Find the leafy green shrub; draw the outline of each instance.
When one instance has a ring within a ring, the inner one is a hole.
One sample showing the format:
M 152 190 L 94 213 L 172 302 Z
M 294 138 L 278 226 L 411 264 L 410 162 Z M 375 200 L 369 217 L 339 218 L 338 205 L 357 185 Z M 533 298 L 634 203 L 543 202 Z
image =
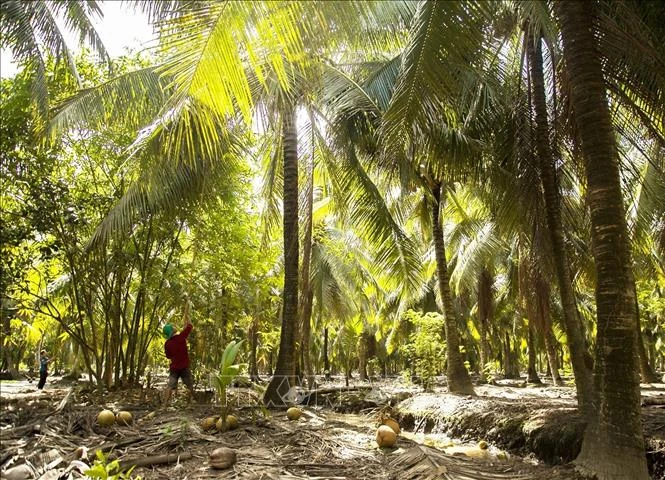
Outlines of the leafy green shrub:
M 442 315 L 434 312 L 423 314 L 409 310 L 404 315 L 403 319 L 411 323 L 414 327 L 409 336 L 409 342 L 402 350 L 407 356 L 414 367 L 415 373 L 426 391 L 432 391 L 434 379 L 441 371 L 445 354 L 445 343 L 441 335 L 444 329 L 444 319 Z

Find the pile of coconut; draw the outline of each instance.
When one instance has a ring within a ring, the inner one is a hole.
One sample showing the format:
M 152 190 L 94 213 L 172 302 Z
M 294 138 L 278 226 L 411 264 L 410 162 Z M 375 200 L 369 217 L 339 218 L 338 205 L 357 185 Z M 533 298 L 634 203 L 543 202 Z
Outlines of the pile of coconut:
M 399 424 L 397 421 L 390 417 L 383 417 L 380 421 L 381 425 L 378 427 L 376 435 L 376 442 L 380 448 L 388 448 L 394 446 L 401 431 Z
M 107 427 L 111 426 L 116 423 L 119 425 L 127 426 L 133 424 L 133 418 L 131 413 L 127 411 L 119 411 L 116 415 L 111 410 L 105 409 L 98 414 L 97 419 L 97 423 L 101 426 Z

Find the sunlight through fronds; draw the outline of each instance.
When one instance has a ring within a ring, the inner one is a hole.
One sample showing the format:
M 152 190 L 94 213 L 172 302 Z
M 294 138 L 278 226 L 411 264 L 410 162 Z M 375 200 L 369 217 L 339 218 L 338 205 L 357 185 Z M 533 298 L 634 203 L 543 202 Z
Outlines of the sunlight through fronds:
M 241 151 L 241 143 L 237 134 L 227 127 L 209 110 L 185 103 L 177 113 L 165 118 L 146 132 L 145 136 L 134 142 L 138 152 L 142 152 L 143 167 L 139 178 L 109 213 L 96 231 L 91 241 L 92 245 L 104 243 L 112 233 L 127 232 L 137 220 L 148 214 L 160 211 L 173 212 L 189 203 L 199 200 L 202 194 L 223 186 L 220 182 L 232 174 Z
M 15 61 L 25 66 L 31 72 L 33 95 L 40 121 L 47 120 L 50 103 L 47 78 L 47 65 L 49 56 L 55 59 L 56 65 L 64 62 L 70 74 L 80 86 L 80 79 L 72 52 L 66 43 L 64 34 L 57 22 L 64 22 L 65 27 L 79 36 L 80 41 L 88 44 L 98 53 L 103 60 L 108 61 L 109 57 L 100 38 L 93 25 L 93 19 L 103 14 L 98 1 L 92 0 L 85 2 L 67 2 L 36 0 L 29 1 L 15 0 L 0 1 L 0 44 L 3 48 L 9 48 Z

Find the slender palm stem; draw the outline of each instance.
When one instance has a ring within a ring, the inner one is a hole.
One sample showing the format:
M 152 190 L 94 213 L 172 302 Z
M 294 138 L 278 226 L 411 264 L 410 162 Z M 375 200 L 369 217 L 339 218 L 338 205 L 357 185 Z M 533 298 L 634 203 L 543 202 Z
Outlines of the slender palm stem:
M 298 283 L 299 249 L 298 226 L 298 154 L 297 143 L 296 110 L 295 105 L 287 100 L 282 112 L 283 158 L 283 227 L 284 249 L 284 276 L 283 301 L 280 344 L 275 373 L 265 392 L 264 401 L 267 405 L 282 406 L 288 403 L 290 390 L 295 384 L 294 380 L 295 370 L 295 341 L 297 337 Z
M 432 186 L 432 232 L 437 268 L 437 276 L 445 320 L 444 324 L 447 347 L 447 367 L 448 387 L 450 392 L 454 393 L 473 394 L 474 390 L 469 374 L 464 364 L 460 348 L 459 334 L 457 328 L 457 317 L 453 303 L 449 284 L 450 280 L 446 258 L 444 237 L 440 219 L 440 214 L 442 187 L 440 182 Z
M 526 43 L 530 70 L 536 126 L 535 136 L 536 150 L 539 162 L 541 183 L 543 188 L 547 219 L 558 283 L 562 301 L 564 316 L 564 325 L 567 335 L 580 409 L 586 414 L 593 412 L 594 392 L 591 371 L 585 363 L 586 348 L 579 314 L 577 308 L 567 252 L 565 246 L 559 194 L 554 161 L 550 145 L 549 126 L 548 126 L 540 35 L 536 35 L 536 39 L 528 38 Z

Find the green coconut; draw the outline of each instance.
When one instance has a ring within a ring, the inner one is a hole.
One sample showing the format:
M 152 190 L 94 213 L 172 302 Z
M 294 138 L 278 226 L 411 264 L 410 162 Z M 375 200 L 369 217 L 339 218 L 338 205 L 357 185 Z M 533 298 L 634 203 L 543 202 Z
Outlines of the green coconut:
M 115 416 L 112 411 L 108 410 L 105 409 L 100 412 L 97 417 L 97 423 L 102 426 L 110 426 L 114 424 L 115 422 Z
M 295 407 L 290 407 L 287 411 L 287 416 L 289 420 L 297 420 L 301 417 L 302 413 L 302 412 L 299 408 Z
M 131 425 L 133 421 L 133 418 L 131 413 L 127 411 L 120 411 L 116 416 L 116 422 L 120 425 Z
M 201 422 L 200 425 L 203 430 L 210 430 L 216 427 L 217 417 L 206 417 L 208 418 L 204 418 Z
M 236 416 L 232 415 L 228 415 L 226 419 L 230 429 L 233 430 L 237 429 L 239 426 L 239 422 Z
M 225 423 L 222 418 L 219 418 L 216 423 L 216 429 L 221 432 L 225 432 L 231 429 L 228 421 L 228 419 Z

